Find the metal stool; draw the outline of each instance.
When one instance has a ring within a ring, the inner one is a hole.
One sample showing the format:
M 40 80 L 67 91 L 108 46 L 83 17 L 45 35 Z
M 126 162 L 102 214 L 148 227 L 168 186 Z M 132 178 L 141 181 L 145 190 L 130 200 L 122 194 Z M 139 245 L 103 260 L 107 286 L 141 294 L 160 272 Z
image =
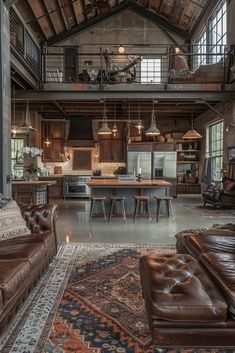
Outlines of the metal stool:
M 135 208 L 134 213 L 133 222 L 135 222 L 136 216 L 138 211 L 140 211 L 140 207 L 141 203 L 145 203 L 145 208 L 146 216 L 151 220 L 150 204 L 149 203 L 150 197 L 146 196 L 134 196 L 135 204 Z
M 160 209 L 161 201 L 165 201 L 167 210 L 167 214 L 169 218 L 170 214 L 170 210 L 171 212 L 171 216 L 173 216 L 173 210 L 172 203 L 173 197 L 169 196 L 154 196 L 154 197 L 156 200 L 156 212 L 155 210 L 156 216 L 156 220 L 158 223 Z
M 90 212 L 89 219 L 91 219 L 92 218 L 95 205 L 96 201 L 101 203 L 104 219 L 107 220 L 105 209 L 105 205 L 104 202 L 106 199 L 106 197 L 104 196 L 93 196 L 90 198 L 91 202 Z
M 120 202 L 122 207 L 122 213 L 124 221 L 126 222 L 126 217 L 125 206 L 124 202 L 125 198 L 124 196 L 111 196 L 111 205 L 109 217 L 109 223 L 111 220 L 111 216 L 112 218 L 114 208 L 117 202 Z

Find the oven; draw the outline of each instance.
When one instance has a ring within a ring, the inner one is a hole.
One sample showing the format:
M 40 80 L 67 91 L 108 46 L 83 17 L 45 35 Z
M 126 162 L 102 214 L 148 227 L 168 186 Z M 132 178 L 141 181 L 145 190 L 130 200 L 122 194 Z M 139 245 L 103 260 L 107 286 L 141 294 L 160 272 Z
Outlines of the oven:
M 64 176 L 64 198 L 71 197 L 77 198 L 88 197 L 90 196 L 90 189 L 88 185 L 87 186 L 88 181 L 92 178 L 89 176 L 72 176 L 66 175 L 68 176 Z

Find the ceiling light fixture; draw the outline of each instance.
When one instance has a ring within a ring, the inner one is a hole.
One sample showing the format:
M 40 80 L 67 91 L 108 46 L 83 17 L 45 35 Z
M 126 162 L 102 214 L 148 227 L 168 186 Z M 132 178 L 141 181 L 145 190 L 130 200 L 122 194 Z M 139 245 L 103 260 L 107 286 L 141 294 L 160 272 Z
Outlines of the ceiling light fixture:
M 97 135 L 108 135 L 112 134 L 112 132 L 110 128 L 108 126 L 106 112 L 106 102 L 104 99 L 104 104 L 103 117 L 102 124 L 100 128 L 99 128 L 97 133 L 99 134 Z
M 183 139 L 189 140 L 193 140 L 202 138 L 202 134 L 201 136 L 194 128 L 193 123 L 194 123 L 193 118 L 193 111 L 192 109 L 191 118 L 191 129 L 186 132 L 183 136 Z
M 121 44 L 118 49 L 118 51 L 120 54 L 124 54 L 125 50 L 124 46 Z
M 47 136 L 45 141 L 44 142 L 47 148 L 48 147 L 51 145 L 51 141 L 49 139 L 49 124 L 47 121 L 46 126 L 46 136 Z
M 149 129 L 146 131 L 146 135 L 149 136 L 156 136 L 160 135 L 160 131 L 159 130 L 156 126 L 156 120 L 154 108 L 154 98 L 152 101 L 152 108 L 151 121 Z
M 112 129 L 113 136 L 115 137 L 117 132 L 118 132 L 118 130 L 116 124 L 116 100 L 114 103 L 114 121 Z
M 30 116 L 29 107 L 29 103 L 27 99 L 27 102 L 25 116 L 25 121 L 23 125 L 24 126 L 19 127 L 18 132 L 18 133 L 23 134 L 29 134 L 30 132 L 34 132 L 38 131 L 34 128 L 33 129 Z

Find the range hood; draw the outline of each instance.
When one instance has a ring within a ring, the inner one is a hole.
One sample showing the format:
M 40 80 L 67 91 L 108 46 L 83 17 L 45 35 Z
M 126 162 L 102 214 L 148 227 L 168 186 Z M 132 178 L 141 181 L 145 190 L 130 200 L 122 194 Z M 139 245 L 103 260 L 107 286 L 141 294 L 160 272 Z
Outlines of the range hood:
M 94 145 L 93 135 L 92 122 L 92 117 L 74 117 L 70 118 L 70 127 L 68 135 L 68 145 L 71 146 L 77 147 L 81 146 L 82 147 L 86 147 L 84 146 L 90 147 Z

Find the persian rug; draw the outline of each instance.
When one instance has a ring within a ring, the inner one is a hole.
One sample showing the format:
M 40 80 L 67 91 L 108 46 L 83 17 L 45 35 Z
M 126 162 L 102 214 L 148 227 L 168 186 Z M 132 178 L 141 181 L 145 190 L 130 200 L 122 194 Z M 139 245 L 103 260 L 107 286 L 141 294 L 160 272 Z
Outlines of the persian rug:
M 123 245 L 107 244 L 90 244 L 68 243 L 61 246 L 59 253 L 47 272 L 38 283 L 0 340 L 0 353 L 122 353 L 152 353 L 151 343 L 141 290 L 138 268 L 139 256 L 148 253 L 175 253 L 175 246 L 153 245 L 141 245 L 127 244 Z M 182 349 L 170 349 L 168 353 L 234 353 L 235 350 L 215 349 Z
M 206 205 L 205 207 L 202 205 L 195 205 L 185 204 L 182 206 L 204 217 L 215 218 L 231 218 L 235 217 L 235 210 L 233 209 L 221 209 L 215 208 L 211 205 Z

